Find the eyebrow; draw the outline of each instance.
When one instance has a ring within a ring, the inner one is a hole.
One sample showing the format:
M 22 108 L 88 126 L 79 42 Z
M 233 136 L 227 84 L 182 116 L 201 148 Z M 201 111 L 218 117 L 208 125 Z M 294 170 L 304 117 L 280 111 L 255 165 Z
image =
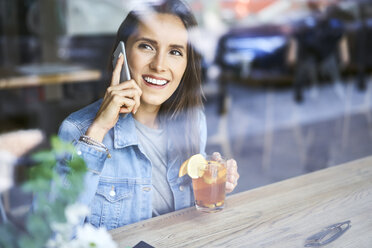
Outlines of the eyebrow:
M 152 39 L 144 37 L 140 37 L 135 40 L 137 41 L 145 41 L 150 43 L 154 45 L 157 45 L 158 43 L 158 42 Z M 170 47 L 172 48 L 186 50 L 185 46 L 177 44 L 171 44 Z

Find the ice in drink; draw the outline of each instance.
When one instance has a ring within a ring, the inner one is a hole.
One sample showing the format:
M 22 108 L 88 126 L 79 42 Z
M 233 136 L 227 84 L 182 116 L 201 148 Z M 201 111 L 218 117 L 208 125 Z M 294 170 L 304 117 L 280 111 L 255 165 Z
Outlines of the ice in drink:
M 197 209 L 205 211 L 210 212 L 218 211 L 223 209 L 225 198 L 226 170 L 226 165 L 222 158 L 219 162 L 210 160 L 207 160 L 207 166 L 205 166 L 202 173 L 200 173 L 200 177 L 192 179 L 195 200 Z

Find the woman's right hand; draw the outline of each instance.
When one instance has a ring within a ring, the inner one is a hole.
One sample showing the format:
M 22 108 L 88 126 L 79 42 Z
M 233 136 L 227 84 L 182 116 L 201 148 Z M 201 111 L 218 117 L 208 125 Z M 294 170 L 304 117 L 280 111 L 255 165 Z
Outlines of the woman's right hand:
M 142 92 L 135 80 L 132 79 L 124 82 L 120 82 L 120 74 L 124 59 L 121 54 L 113 71 L 110 87 L 107 88 L 103 101 L 97 114 L 91 126 L 87 129 L 86 135 L 96 140 L 101 142 L 108 131 L 113 128 L 118 120 L 120 113 L 136 113 L 140 105 L 140 97 Z

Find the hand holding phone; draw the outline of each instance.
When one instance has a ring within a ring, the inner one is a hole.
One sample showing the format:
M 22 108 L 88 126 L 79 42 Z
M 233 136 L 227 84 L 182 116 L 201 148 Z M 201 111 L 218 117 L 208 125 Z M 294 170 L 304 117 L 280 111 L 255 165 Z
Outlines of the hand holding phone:
M 118 46 L 114 52 L 112 61 L 114 69 L 110 85 L 107 90 L 100 107 L 92 124 L 87 130 L 86 135 L 100 142 L 101 142 L 106 134 L 117 122 L 120 114 L 136 113 L 140 105 L 140 98 L 142 94 L 142 91 L 135 81 L 131 79 L 129 68 L 126 55 L 124 42 L 119 42 Z M 123 61 L 122 68 L 118 68 L 117 62 L 121 53 L 123 56 Z M 121 69 L 120 76 L 120 82 L 119 79 L 119 69 Z
M 124 42 L 122 41 L 120 41 L 117 47 L 114 52 L 113 57 L 113 62 L 112 60 L 113 66 L 114 69 L 116 66 L 117 61 L 119 57 L 120 53 L 122 53 L 124 58 L 123 66 L 122 67 L 120 77 L 120 82 L 122 82 L 127 81 L 131 79 L 129 68 L 126 55 L 125 46 Z

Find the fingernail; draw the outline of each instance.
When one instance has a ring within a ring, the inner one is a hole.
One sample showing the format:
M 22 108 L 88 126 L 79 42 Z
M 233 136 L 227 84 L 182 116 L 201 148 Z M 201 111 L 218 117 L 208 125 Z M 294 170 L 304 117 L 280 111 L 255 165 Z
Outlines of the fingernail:
M 123 56 L 123 53 L 121 52 L 120 51 L 119 58 Z

